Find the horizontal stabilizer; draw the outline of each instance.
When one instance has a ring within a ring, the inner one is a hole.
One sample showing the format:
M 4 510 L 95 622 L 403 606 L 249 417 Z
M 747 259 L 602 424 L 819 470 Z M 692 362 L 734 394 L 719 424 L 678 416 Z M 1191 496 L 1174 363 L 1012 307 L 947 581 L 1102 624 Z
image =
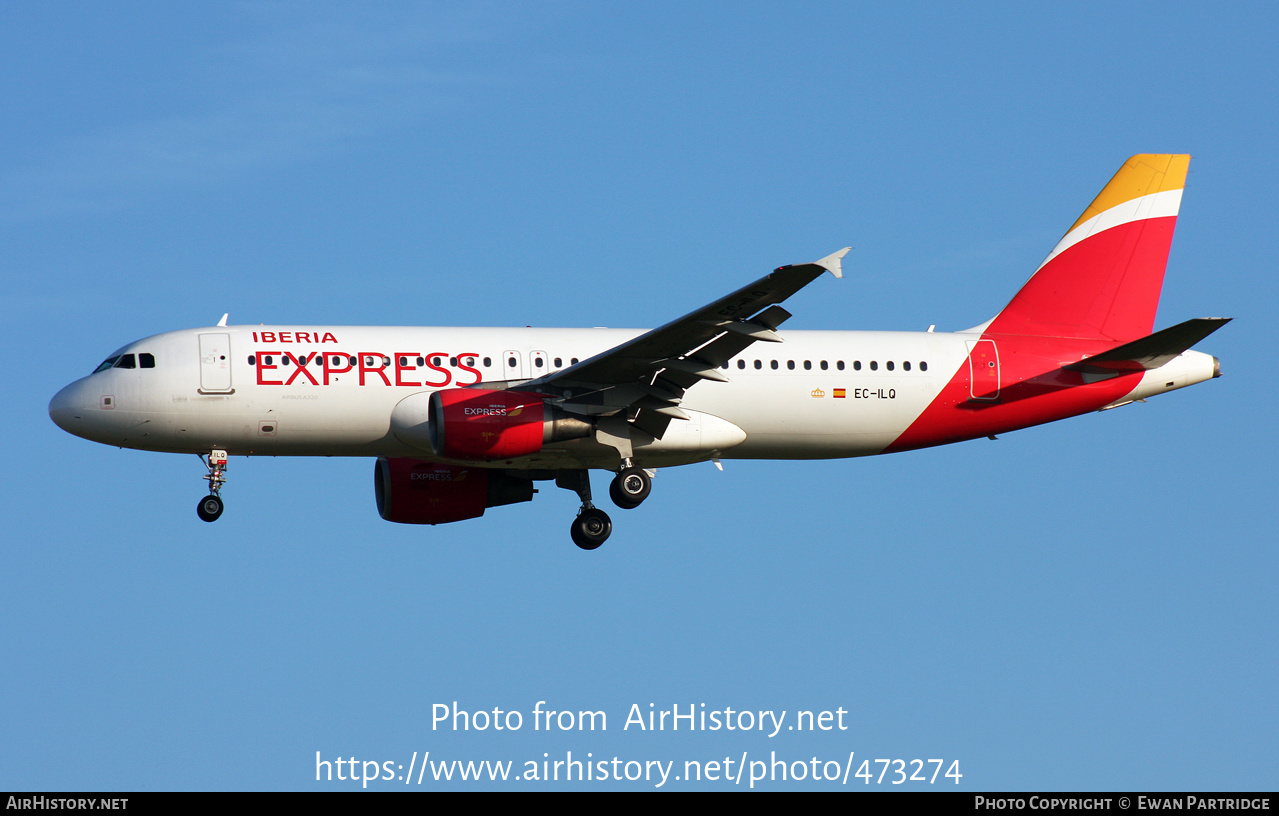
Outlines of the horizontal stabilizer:
M 1196 318 L 1182 323 L 1085 359 L 1065 368 L 1089 372 L 1099 373 L 1143 369 L 1149 370 L 1159 368 L 1217 330 L 1232 318 Z

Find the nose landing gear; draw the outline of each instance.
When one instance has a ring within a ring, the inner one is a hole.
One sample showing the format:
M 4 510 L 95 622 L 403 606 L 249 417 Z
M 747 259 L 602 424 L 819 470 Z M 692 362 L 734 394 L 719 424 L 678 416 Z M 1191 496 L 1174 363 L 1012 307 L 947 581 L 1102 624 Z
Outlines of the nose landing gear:
M 225 450 L 213 449 L 206 459 L 204 455 L 200 455 L 201 461 L 204 462 L 209 472 L 203 478 L 209 481 L 209 495 L 201 499 L 197 506 L 197 513 L 200 519 L 206 522 L 212 522 L 217 520 L 223 512 L 224 504 L 219 494 L 222 487 L 227 482 L 226 475 L 228 454 Z
M 200 519 L 206 522 L 212 522 L 218 519 L 222 513 L 224 508 L 224 504 L 220 497 L 215 495 L 209 495 L 201 499 L 197 507 L 197 513 Z

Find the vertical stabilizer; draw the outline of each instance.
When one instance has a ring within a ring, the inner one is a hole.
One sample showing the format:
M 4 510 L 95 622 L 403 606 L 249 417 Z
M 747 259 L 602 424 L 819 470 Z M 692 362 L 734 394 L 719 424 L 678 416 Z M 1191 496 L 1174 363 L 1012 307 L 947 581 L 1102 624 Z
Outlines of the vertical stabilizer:
M 1143 154 L 1131 157 L 1085 210 L 1011 302 L 986 326 L 984 334 L 1045 336 L 1111 340 L 1121 343 L 1144 337 L 1152 332 L 1167 260 L 1190 159 L 1189 155 Z

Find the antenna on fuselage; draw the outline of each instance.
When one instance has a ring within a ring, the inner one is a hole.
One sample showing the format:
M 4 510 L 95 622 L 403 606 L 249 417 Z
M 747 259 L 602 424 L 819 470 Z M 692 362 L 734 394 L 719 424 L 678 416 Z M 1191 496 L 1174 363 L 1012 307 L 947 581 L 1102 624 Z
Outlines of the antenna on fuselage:
M 224 313 L 224 314 L 217 324 L 218 327 L 226 327 L 229 317 L 229 313 Z

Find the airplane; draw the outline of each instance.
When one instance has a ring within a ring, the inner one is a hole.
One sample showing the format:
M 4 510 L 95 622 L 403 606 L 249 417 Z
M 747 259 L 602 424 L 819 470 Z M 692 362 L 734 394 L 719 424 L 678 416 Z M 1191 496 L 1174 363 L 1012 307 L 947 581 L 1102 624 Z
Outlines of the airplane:
M 210 490 L 197 506 L 198 518 L 211 523 L 223 513 L 228 456 L 375 456 L 375 502 L 383 520 L 413 524 L 441 524 L 479 517 L 488 508 L 532 500 L 538 480 L 576 492 L 582 504 L 569 529 L 577 546 L 593 551 L 611 535 L 612 520 L 592 502 L 589 470 L 611 471 L 610 498 L 620 509 L 635 509 L 649 497 L 656 468 L 727 459 L 826 459 L 893 453 L 979 438 L 1128 404 L 1220 376 L 1218 359 L 1190 348 L 1230 320 L 1201 317 L 1152 332 L 1190 156 L 1144 154 L 1130 158 L 1084 211 L 1012 300 L 991 319 L 961 332 L 779 331 L 791 314 L 779 304 L 827 272 L 840 279 L 846 248 L 811 263 L 785 266 L 691 313 L 651 330 L 534 328 L 301 326 L 228 326 L 226 316 L 214 327 L 167 332 L 128 344 L 109 355 L 91 374 L 60 389 L 49 405 L 50 419 L 69 433 L 107 445 L 201 456 Z

